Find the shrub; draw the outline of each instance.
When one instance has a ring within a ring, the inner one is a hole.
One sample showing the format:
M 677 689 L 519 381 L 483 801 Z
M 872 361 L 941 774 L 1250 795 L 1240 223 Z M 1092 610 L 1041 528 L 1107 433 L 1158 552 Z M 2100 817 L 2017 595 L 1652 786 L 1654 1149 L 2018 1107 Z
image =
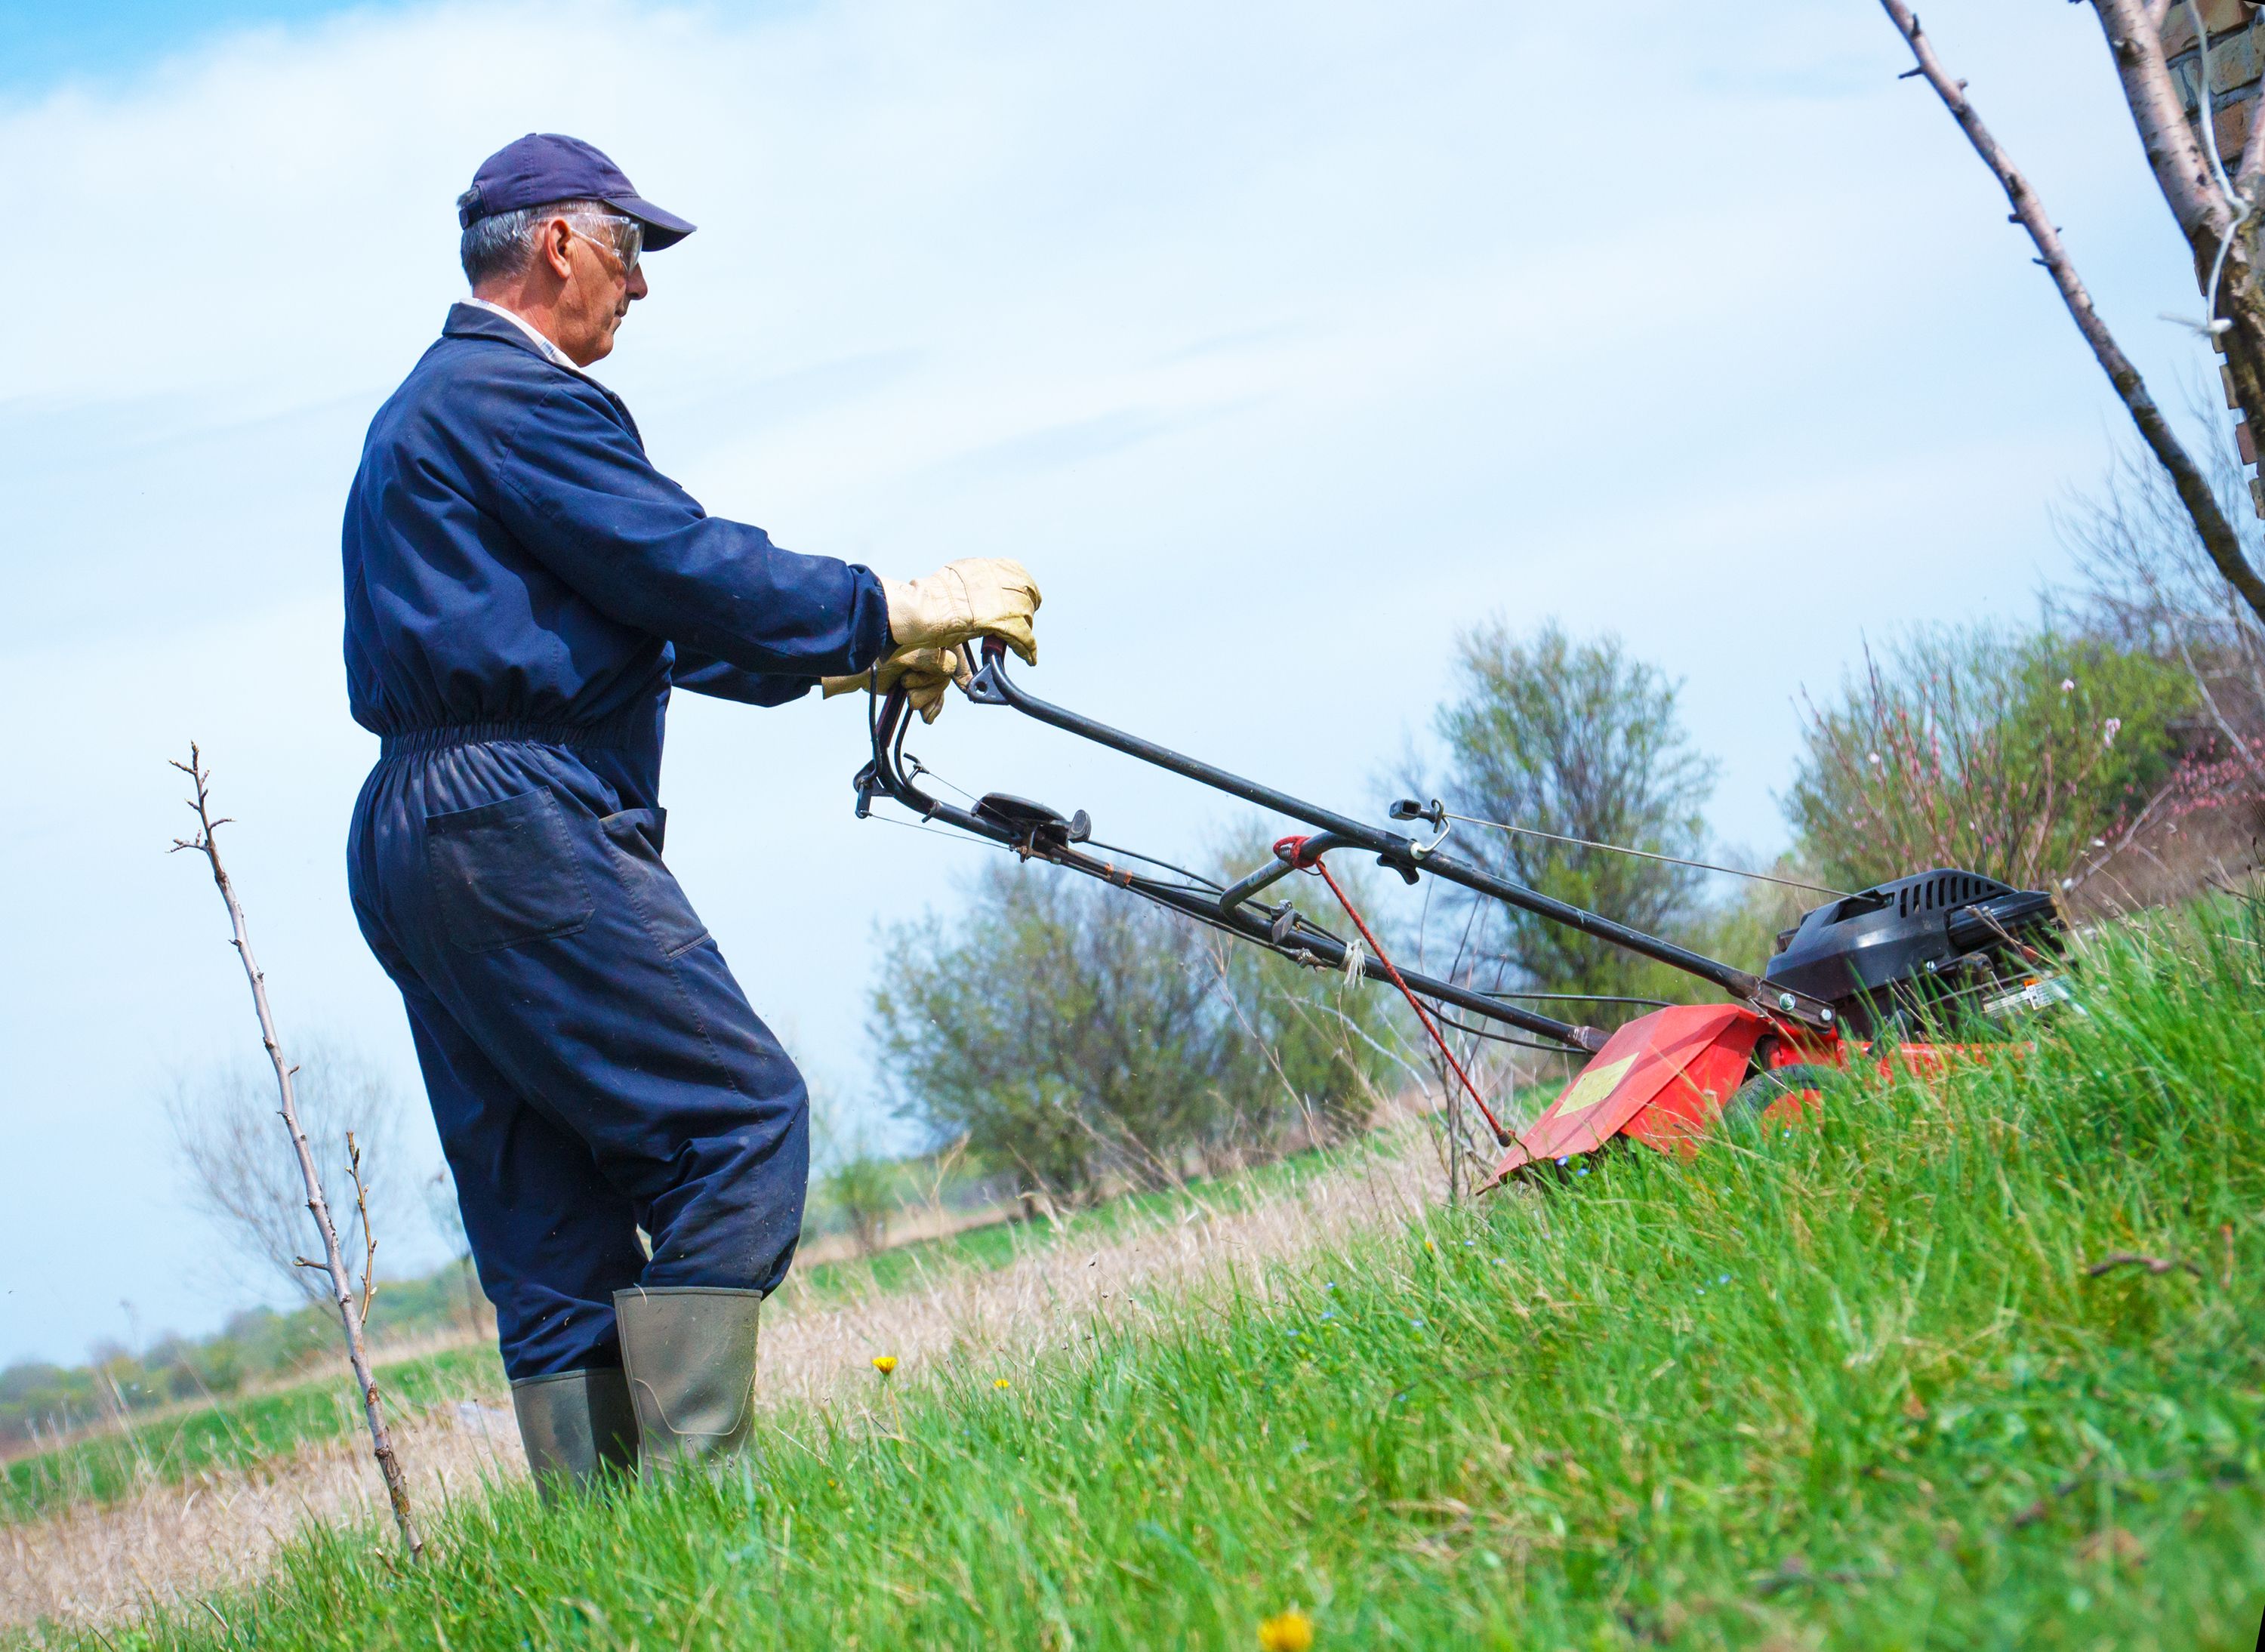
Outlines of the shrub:
M 1786 807 L 1803 848 L 1829 881 L 1850 889 L 1940 864 L 1970 868 L 2023 886 L 2059 886 L 2117 826 L 2168 780 L 2173 766 L 2172 721 L 2192 703 L 2190 680 L 2157 660 L 2103 641 L 2045 634 L 2021 637 L 1979 628 L 1925 631 L 1883 659 L 1867 653 L 1866 670 L 1823 710 L 1810 706 L 1800 768 Z
M 872 1000 L 872 1031 L 892 1066 L 901 1111 L 942 1139 L 964 1136 L 977 1159 L 1016 1174 L 1024 1190 L 1076 1204 L 1113 1178 L 1150 1187 L 1263 1152 L 1308 1116 L 1338 1121 L 1355 1114 L 1374 1058 L 1354 1039 L 1342 1053 L 1329 980 L 1257 956 L 1138 899 L 1047 868 L 1001 863 L 976 884 L 967 915 L 948 926 L 934 915 L 893 930 L 884 950 L 891 964 Z

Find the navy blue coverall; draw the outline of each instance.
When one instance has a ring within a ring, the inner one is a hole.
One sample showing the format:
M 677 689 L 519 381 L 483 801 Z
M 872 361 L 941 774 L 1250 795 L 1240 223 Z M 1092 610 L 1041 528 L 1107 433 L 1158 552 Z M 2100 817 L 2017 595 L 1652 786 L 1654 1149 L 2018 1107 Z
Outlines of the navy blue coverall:
M 611 1292 L 635 1284 L 774 1289 L 791 1263 L 807 1178 L 807 1096 L 800 1074 L 747 1000 L 661 857 L 664 814 L 657 797 L 665 713 L 672 685 L 761 705 L 803 695 L 820 675 L 863 671 L 889 647 L 885 596 L 867 569 L 780 549 L 758 528 L 712 517 L 649 462 L 630 412 L 608 389 L 546 355 L 508 318 L 462 303 L 370 427 L 344 520 L 345 649 L 353 714 L 383 746 L 356 804 L 348 845 L 349 888 L 364 935 L 400 991 L 510 1378 L 619 1365 Z

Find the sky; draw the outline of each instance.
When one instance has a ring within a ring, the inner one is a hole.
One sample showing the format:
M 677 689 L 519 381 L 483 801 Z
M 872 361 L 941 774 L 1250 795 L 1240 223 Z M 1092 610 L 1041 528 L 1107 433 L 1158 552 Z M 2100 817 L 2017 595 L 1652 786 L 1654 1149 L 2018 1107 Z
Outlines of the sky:
M 700 233 L 646 263 L 652 287 L 598 372 L 635 409 L 652 457 L 714 511 L 901 579 L 966 555 L 1019 557 L 1045 588 L 1034 691 L 1321 800 L 1368 808 L 1446 688 L 1455 635 L 1485 617 L 1615 634 L 1679 680 L 1693 737 L 1722 765 L 1712 827 L 1754 853 L 1779 847 L 1803 689 L 1828 691 L 1866 640 L 1932 621 L 2024 620 L 2066 563 L 2052 513 L 2104 472 L 2123 416 L 1984 173 L 1872 7 L 1849 0 L 1575 8 L 1424 4 L 40 4 L 0 0 L 0 124 L 24 267 L 0 373 L 0 756 L 13 805 L 0 814 L 0 1358 L 79 1358 L 96 1339 L 207 1328 L 274 1287 L 233 1264 L 188 1209 L 162 1103 L 175 1081 L 259 1052 L 211 883 L 167 845 L 185 826 L 172 760 L 200 742 L 284 1037 L 361 1051 L 422 1110 L 398 1001 L 360 942 L 343 887 L 346 819 L 376 746 L 345 710 L 337 523 L 367 422 L 460 295 L 452 203 L 482 156 L 530 128 L 585 135 Z M 757 710 L 681 695 L 671 715 L 669 858 L 749 992 L 844 1117 L 879 1105 L 863 1023 L 894 922 L 953 906 L 983 850 L 850 814 L 863 729 L 857 701 Z M 2140 158 L 2090 11 L 1949 1 L 1930 32 L 2053 210 L 2104 311 L 2168 403 L 2202 375 L 2185 256 Z M 1192 852 L 1230 815 L 1220 801 L 998 711 L 958 702 L 913 747 L 952 782 L 1089 809 L 1109 841 Z M 405 1184 L 439 1161 L 424 1124 L 383 1175 Z M 407 1269 L 436 1241 L 404 1223 L 383 1255 Z

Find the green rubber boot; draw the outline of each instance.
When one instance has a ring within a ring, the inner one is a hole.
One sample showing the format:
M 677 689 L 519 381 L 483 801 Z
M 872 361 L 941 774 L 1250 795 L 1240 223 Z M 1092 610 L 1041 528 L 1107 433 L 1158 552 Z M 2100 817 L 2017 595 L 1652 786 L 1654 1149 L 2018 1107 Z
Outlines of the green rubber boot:
M 604 1470 L 633 1474 L 636 1467 L 636 1419 L 623 1372 L 602 1367 L 523 1379 L 512 1383 L 513 1401 L 529 1468 L 546 1503 L 556 1503 L 569 1491 L 586 1491 Z
M 638 1288 L 615 1293 L 615 1301 L 623 1358 L 638 1434 L 640 1466 L 646 1472 L 681 1462 L 728 1455 L 744 1448 L 753 1429 L 758 1314 L 763 1293 L 754 1290 L 703 1287 Z

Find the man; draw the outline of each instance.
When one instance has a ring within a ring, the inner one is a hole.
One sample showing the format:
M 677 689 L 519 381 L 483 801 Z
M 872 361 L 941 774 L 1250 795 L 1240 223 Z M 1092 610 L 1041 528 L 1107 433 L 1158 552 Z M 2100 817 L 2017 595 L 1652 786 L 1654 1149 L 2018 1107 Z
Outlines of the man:
M 790 1266 L 807 1180 L 806 1092 L 797 1069 L 749 1004 L 661 857 L 665 815 L 657 795 L 665 713 L 672 687 L 761 705 L 899 680 L 931 718 L 972 638 L 997 635 L 1029 659 L 1039 592 L 1016 562 L 972 559 L 909 583 L 776 547 L 761 529 L 714 517 L 651 465 L 626 406 L 585 371 L 608 353 L 629 307 L 649 293 L 641 255 L 675 244 L 696 227 L 646 202 L 604 154 L 575 138 L 531 134 L 488 158 L 457 205 L 471 294 L 371 425 L 345 515 L 346 657 L 353 717 L 383 740 L 350 827 L 348 881 L 364 935 L 400 990 L 512 1386 L 530 1466 L 549 1491 L 617 1469 L 730 1451 L 748 1434 L 759 1304 Z

